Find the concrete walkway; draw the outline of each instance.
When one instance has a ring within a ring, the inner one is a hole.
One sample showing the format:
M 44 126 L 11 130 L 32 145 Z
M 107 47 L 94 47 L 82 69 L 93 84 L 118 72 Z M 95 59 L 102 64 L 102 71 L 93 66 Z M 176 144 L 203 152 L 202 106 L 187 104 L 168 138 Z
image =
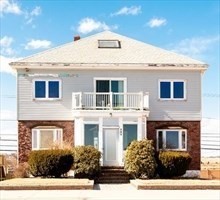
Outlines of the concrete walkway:
M 104 190 L 99 190 L 101 191 L 95 190 L 57 190 L 49 191 L 51 190 L 44 191 L 46 190 L 42 190 L 28 191 L 30 190 L 22 191 L 23 190 L 17 191 L 8 191 L 2 190 L 4 191 L 0 191 L 0 199 L 3 200 L 120 200 L 118 199 L 127 200 L 185 200 L 220 200 L 220 192 L 216 190 L 166 190 L 124 190 L 118 190 L 114 192 L 111 189 L 110 191 Z
M 106 190 L 110 191 L 112 190 L 121 191 L 127 191 L 125 190 L 129 191 L 127 190 L 132 191 L 133 189 L 133 191 L 137 189 L 129 183 L 127 184 L 95 184 L 94 186 L 94 190 L 101 190 L 108 191 Z

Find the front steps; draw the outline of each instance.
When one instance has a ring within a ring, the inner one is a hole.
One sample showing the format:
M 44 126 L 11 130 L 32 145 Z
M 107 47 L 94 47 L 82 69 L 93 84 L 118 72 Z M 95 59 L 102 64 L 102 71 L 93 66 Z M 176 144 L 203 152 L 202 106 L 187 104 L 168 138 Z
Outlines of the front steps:
M 96 181 L 96 183 L 128 183 L 130 182 L 130 178 L 128 174 L 124 169 L 124 167 L 107 166 L 105 167 L 101 167 L 101 172 L 99 176 Z

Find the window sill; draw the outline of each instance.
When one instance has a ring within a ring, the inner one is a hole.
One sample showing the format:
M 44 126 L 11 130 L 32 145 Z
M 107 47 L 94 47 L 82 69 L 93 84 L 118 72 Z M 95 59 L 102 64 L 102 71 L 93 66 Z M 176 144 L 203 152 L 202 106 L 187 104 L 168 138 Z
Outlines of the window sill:
M 158 101 L 187 101 L 187 99 L 183 98 L 185 99 L 163 99 L 159 98 Z
M 34 98 L 33 101 L 60 101 L 63 99 L 59 98 Z
M 159 149 L 156 151 L 176 151 L 183 152 L 188 150 L 185 149 Z

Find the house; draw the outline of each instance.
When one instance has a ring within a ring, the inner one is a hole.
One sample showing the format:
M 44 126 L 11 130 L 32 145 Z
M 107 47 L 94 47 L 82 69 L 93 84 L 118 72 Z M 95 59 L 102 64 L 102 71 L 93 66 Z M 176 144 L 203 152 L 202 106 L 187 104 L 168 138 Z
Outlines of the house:
M 17 72 L 17 84 L 19 156 L 19 162 L 26 162 L 31 150 L 44 149 L 48 148 L 55 142 L 61 144 L 68 142 L 74 145 L 93 145 L 102 152 L 101 164 L 109 166 L 123 166 L 123 152 L 132 140 L 140 140 L 144 138 L 153 139 L 156 150 L 165 149 L 189 152 L 192 157 L 190 170 L 200 170 L 200 132 L 201 110 L 201 93 L 202 75 L 207 68 L 205 63 L 153 46 L 109 31 L 105 31 L 82 39 L 77 37 L 71 42 L 39 53 L 10 64 Z

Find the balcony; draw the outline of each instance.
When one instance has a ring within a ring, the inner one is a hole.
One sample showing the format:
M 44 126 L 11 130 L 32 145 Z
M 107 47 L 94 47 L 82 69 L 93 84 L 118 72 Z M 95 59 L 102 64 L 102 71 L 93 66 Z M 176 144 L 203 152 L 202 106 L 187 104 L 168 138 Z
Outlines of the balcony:
M 76 93 L 72 93 L 72 108 L 75 110 L 81 110 L 79 109 L 88 110 L 145 110 L 149 109 L 149 95 L 150 94 L 141 92 L 137 93 L 115 93 L 111 92 L 107 93 L 103 93 L 83 92 L 78 92 Z

